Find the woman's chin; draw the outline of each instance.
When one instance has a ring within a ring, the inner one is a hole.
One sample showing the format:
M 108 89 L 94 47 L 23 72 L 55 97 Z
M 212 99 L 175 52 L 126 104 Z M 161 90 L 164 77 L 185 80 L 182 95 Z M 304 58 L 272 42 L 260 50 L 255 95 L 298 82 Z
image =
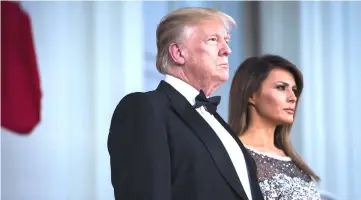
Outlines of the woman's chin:
M 288 118 L 289 119 L 285 119 L 279 120 L 281 121 L 277 124 L 282 125 L 292 125 L 294 121 L 292 117 L 292 119 Z

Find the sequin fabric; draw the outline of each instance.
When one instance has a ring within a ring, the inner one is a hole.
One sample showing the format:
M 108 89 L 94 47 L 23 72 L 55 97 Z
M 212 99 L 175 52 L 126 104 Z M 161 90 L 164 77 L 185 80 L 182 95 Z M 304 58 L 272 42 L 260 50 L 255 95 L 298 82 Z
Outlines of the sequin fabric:
M 320 200 L 321 198 L 315 183 L 313 181 L 310 176 L 297 167 L 292 160 L 288 157 L 275 156 L 256 151 L 256 150 L 248 148 L 248 150 L 254 159 L 257 165 L 257 173 L 260 186 L 265 200 Z

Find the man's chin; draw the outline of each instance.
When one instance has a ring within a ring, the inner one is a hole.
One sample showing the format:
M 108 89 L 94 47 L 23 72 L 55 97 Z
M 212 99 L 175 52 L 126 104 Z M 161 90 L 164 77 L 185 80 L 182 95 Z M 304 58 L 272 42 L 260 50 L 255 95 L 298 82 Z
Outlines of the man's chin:
M 218 74 L 214 77 L 216 79 L 213 79 L 218 81 L 222 83 L 221 84 L 227 81 L 228 81 L 229 77 L 229 75 L 228 70 L 227 72 L 223 72 Z
M 219 77 L 219 82 L 222 84 L 227 81 L 228 81 L 228 76 L 226 77 Z
M 226 81 L 229 79 L 229 75 L 228 71 L 226 72 L 222 75 L 220 76 L 220 80 L 225 82 Z

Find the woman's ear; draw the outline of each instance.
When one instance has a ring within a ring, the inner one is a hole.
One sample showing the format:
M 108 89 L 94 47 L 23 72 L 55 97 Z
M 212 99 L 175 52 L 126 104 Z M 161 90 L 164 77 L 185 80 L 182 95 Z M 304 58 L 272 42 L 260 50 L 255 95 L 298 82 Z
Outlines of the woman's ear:
M 256 99 L 255 95 L 256 96 L 254 93 L 249 97 L 248 102 L 248 104 L 254 106 L 255 104 L 255 97 Z

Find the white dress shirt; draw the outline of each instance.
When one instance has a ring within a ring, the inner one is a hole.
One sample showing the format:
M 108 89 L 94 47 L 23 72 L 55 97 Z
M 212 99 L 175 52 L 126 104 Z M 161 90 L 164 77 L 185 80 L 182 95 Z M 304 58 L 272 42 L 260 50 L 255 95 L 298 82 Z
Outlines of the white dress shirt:
M 241 149 L 238 144 L 230 134 L 219 122 L 216 118 L 212 115 L 202 106 L 196 109 L 196 110 L 204 119 L 211 127 L 215 132 L 223 144 L 234 166 L 240 180 L 249 200 L 252 200 L 251 190 L 250 187 L 247 168 L 243 153 Z M 192 106 L 195 104 L 195 99 L 199 92 L 194 88 L 185 82 L 179 79 L 169 75 L 165 75 L 165 81 L 168 83 L 184 96 Z

